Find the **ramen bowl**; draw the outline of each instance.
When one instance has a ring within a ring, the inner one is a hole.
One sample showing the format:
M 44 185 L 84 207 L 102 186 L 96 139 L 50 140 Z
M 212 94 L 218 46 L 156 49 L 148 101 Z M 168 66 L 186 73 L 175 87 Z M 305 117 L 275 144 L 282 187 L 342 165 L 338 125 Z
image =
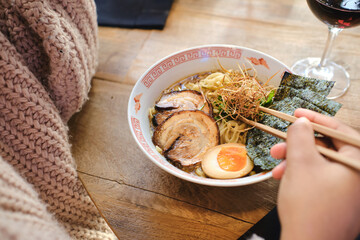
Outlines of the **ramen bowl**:
M 143 74 L 136 83 L 131 93 L 128 104 L 128 120 L 132 134 L 139 147 L 154 164 L 169 173 L 182 179 L 199 184 L 212 186 L 227 187 L 239 186 L 253 184 L 271 178 L 272 175 L 270 171 L 257 173 L 253 175 L 235 179 L 216 179 L 200 177 L 194 174 L 188 173 L 176 167 L 157 151 L 152 141 L 151 123 L 149 117 L 149 109 L 154 106 L 157 101 L 164 90 L 178 81 L 190 76 L 200 73 L 218 70 L 220 69 L 219 62 L 225 69 L 238 69 L 239 65 L 248 68 L 256 69 L 257 79 L 264 82 L 271 77 L 270 84 L 274 86 L 279 86 L 284 71 L 289 71 L 288 67 L 277 59 L 259 51 L 239 46 L 225 45 L 207 45 L 187 49 L 174 53 L 160 60 L 154 64 L 147 70 Z

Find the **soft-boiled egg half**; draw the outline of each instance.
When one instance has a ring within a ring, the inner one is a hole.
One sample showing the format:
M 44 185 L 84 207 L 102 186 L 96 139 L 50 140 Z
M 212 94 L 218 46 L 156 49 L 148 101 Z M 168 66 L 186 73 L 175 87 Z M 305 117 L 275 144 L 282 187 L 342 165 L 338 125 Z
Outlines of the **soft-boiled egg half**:
M 204 155 L 201 165 L 202 169 L 206 175 L 212 178 L 223 179 L 239 178 L 246 175 L 253 169 L 254 165 L 252 161 L 248 156 L 246 151 L 245 145 L 237 143 L 228 143 L 226 144 L 218 145 L 214 147 L 209 149 Z

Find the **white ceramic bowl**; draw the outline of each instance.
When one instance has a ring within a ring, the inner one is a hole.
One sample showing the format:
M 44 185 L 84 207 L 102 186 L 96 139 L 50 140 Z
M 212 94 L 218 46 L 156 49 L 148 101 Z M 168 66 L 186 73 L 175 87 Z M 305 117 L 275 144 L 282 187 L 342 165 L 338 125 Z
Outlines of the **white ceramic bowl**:
M 284 71 L 289 71 L 288 67 L 276 59 L 268 55 L 258 51 L 243 47 L 228 45 L 206 45 L 183 50 L 170 55 L 160 60 L 150 67 L 140 78 L 135 85 L 130 96 L 128 106 L 128 120 L 131 131 L 140 149 L 147 155 L 149 159 L 159 167 L 171 174 L 185 180 L 200 184 L 214 186 L 228 187 L 246 185 L 256 183 L 262 181 L 271 177 L 271 172 L 265 172 L 243 178 L 224 180 L 198 177 L 183 171 L 174 166 L 165 159 L 161 154 L 157 152 L 151 139 L 150 124 L 148 116 L 149 108 L 153 107 L 163 90 L 178 81 L 186 77 L 199 73 L 219 69 L 218 59 L 226 69 L 238 69 L 238 64 L 256 68 L 258 79 L 263 81 L 276 74 L 269 83 L 277 87 L 281 80 Z

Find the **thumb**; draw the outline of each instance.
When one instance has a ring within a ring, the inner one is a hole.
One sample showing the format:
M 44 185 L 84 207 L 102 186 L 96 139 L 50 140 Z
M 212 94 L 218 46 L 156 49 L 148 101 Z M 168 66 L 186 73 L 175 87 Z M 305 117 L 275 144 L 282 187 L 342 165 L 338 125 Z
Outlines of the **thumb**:
M 292 165 L 307 164 L 311 163 L 316 155 L 319 154 L 315 146 L 315 141 L 314 132 L 310 123 L 308 119 L 304 117 L 301 117 L 292 124 L 289 128 L 287 132 L 287 136 L 286 145 L 287 143 L 286 156 L 288 168 L 292 166 Z

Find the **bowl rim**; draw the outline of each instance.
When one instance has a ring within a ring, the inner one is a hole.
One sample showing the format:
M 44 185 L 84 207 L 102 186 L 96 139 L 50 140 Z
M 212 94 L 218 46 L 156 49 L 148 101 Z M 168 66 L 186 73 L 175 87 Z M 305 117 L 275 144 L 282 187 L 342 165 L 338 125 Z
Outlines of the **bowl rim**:
M 152 162 L 166 172 L 179 178 L 187 181 L 199 184 L 208 186 L 223 187 L 234 187 L 254 184 L 272 178 L 272 172 L 270 171 L 266 172 L 266 171 L 250 176 L 244 178 L 228 179 L 220 179 L 204 178 L 196 176 L 189 174 L 184 174 L 186 172 L 179 169 L 180 171 L 185 172 L 181 173 L 172 169 L 153 158 L 143 147 L 140 143 L 138 139 L 132 126 L 131 113 L 133 105 L 132 104 L 132 99 L 138 86 L 142 83 L 141 80 L 156 66 L 167 59 L 184 52 L 196 49 L 219 47 L 244 50 L 257 53 L 266 57 L 273 60 L 283 66 L 285 70 L 290 71 L 289 67 L 281 61 L 261 51 L 246 47 L 236 45 L 228 44 L 208 44 L 206 45 L 200 45 L 188 48 L 183 49 L 172 53 L 158 60 L 147 69 L 138 79 L 134 85 L 131 92 L 129 96 L 127 114 L 129 127 L 133 137 L 141 150 Z M 250 179 L 248 178 L 254 178 L 249 181 L 244 181 Z

